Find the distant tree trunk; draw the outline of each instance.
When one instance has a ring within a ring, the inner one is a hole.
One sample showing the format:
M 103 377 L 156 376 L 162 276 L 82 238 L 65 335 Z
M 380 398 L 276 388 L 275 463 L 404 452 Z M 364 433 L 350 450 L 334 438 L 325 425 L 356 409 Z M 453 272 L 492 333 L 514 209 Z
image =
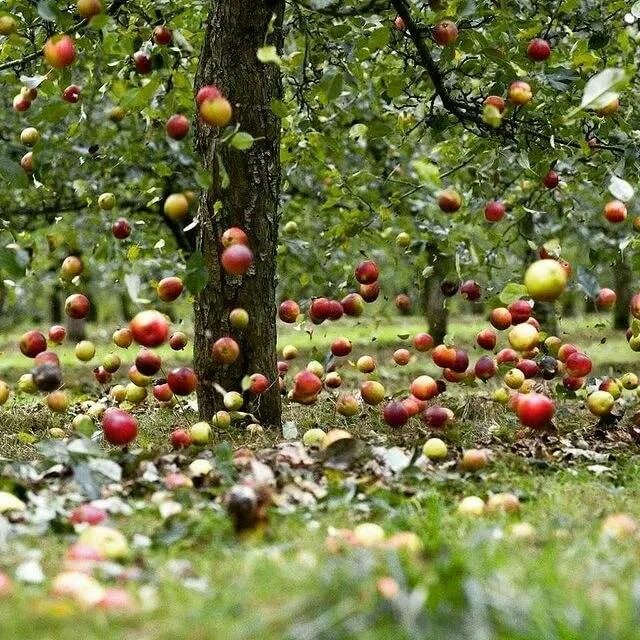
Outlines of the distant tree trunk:
M 79 319 L 68 318 L 66 323 L 67 333 L 68 339 L 72 342 L 78 342 L 82 340 L 86 339 L 86 323 L 84 319 L 77 320 Z
M 554 305 L 552 303 L 536 302 L 534 306 L 534 315 L 540 324 L 542 330 L 551 335 L 557 335 L 559 329 Z M 535 235 L 533 216 L 530 212 L 523 217 L 521 224 L 521 230 L 526 238 L 533 239 Z M 522 275 L 524 278 L 524 272 L 531 263 L 539 259 L 537 252 L 527 245 L 526 259 Z
M 62 290 L 61 285 L 56 285 L 52 288 L 49 300 L 49 312 L 51 324 L 59 324 L 62 320 L 61 298 Z
M 445 298 L 441 290 L 441 282 L 446 279 L 448 274 L 447 261 L 446 257 L 438 253 L 432 253 L 432 262 L 430 263 L 433 268 L 433 272 L 424 280 L 424 284 L 422 290 L 422 305 L 423 311 L 426 317 L 428 329 L 436 344 L 442 343 L 448 330 L 448 310 L 445 305 Z
M 122 317 L 124 321 L 128 322 L 132 319 L 135 314 L 130 296 L 126 293 L 122 293 L 119 297 L 120 297 L 120 308 Z
M 613 266 L 614 274 L 614 285 L 617 298 L 614 308 L 614 313 L 613 324 L 615 329 L 626 330 L 629 326 L 629 304 L 633 294 L 632 287 L 632 271 L 622 253 L 618 253 Z
M 572 293 L 566 293 L 562 299 L 562 316 L 566 318 L 570 317 L 574 317 L 576 313 L 576 296 Z
M 584 311 L 586 314 L 595 313 L 597 312 L 597 307 L 596 309 L 595 301 L 592 297 L 588 296 L 584 299 Z
M 243 378 L 255 372 L 264 373 L 273 384 L 250 409 L 264 424 L 279 425 L 281 420 L 281 400 L 277 378 L 275 297 L 280 185 L 280 120 L 271 110 L 271 101 L 282 97 L 281 74 L 278 65 L 261 63 L 257 58 L 257 50 L 265 45 L 275 45 L 280 52 L 283 44 L 282 26 L 284 9 L 284 0 L 221 0 L 211 4 L 196 80 L 196 87 L 215 83 L 233 104 L 234 118 L 242 131 L 251 134 L 256 141 L 249 150 L 239 151 L 217 139 L 217 132 L 201 122 L 197 122 L 196 145 L 205 165 L 212 175 L 212 185 L 200 198 L 197 247 L 203 256 L 208 275 L 207 285 L 196 297 L 194 308 L 195 322 L 194 361 L 199 380 L 198 399 L 201 418 L 208 419 L 223 406 L 221 396 L 214 388 L 215 382 L 227 390 L 241 390 Z M 241 226 L 248 235 L 255 261 L 244 277 L 226 275 L 220 264 L 220 235 L 230 226 Z M 212 343 L 224 335 L 231 335 L 240 345 L 240 357 L 231 365 L 220 365 L 211 356 Z M 235 307 L 244 307 L 251 315 L 249 326 L 241 331 L 230 328 L 227 314 Z M 228 176 L 229 186 L 224 185 L 224 170 Z

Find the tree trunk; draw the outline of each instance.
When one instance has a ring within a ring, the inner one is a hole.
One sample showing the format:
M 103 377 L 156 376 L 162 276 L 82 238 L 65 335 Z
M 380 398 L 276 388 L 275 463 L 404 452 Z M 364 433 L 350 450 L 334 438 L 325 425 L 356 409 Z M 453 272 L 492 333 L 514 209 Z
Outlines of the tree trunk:
M 440 286 L 443 280 L 445 280 L 448 274 L 447 263 L 446 257 L 435 252 L 432 259 L 433 272 L 424 280 L 424 284 L 422 290 L 422 302 L 423 310 L 427 320 L 428 329 L 436 344 L 441 344 L 443 341 L 448 329 L 448 310 L 445 304 L 445 299 Z
M 632 295 L 632 273 L 631 269 L 621 253 L 619 253 L 613 266 L 614 272 L 614 284 L 616 295 L 616 302 L 614 308 L 614 329 L 626 330 L 629 326 L 629 306 Z
M 558 321 L 554 304 L 545 302 L 536 302 L 534 306 L 534 316 L 540 324 L 542 330 L 550 335 L 557 335 L 559 331 Z M 535 236 L 535 227 L 532 213 L 528 213 L 523 218 L 521 222 L 521 230 L 525 237 L 532 240 Z M 528 266 L 535 261 L 539 259 L 538 253 L 528 245 L 526 252 L 526 258 L 523 272 L 523 276 Z
M 68 339 L 72 342 L 79 342 L 86 339 L 86 321 L 83 319 L 79 319 L 67 318 L 66 324 Z
M 271 110 L 271 102 L 282 96 L 281 74 L 278 65 L 258 62 L 257 49 L 272 44 L 281 52 L 283 41 L 282 26 L 284 7 L 283 0 L 220 0 L 212 4 L 206 25 L 205 40 L 196 77 L 196 87 L 216 84 L 233 106 L 233 121 L 255 139 L 253 146 L 244 152 L 218 140 L 219 132 L 203 123 L 197 122 L 196 145 L 205 165 L 212 175 L 212 185 L 200 198 L 197 249 L 202 253 L 208 274 L 207 284 L 197 296 L 194 304 L 195 320 L 194 363 L 199 378 L 198 399 L 201 418 L 208 419 L 223 406 L 221 396 L 213 386 L 217 383 L 227 390 L 241 391 L 243 377 L 256 372 L 265 374 L 273 385 L 248 408 L 262 423 L 279 426 L 281 419 L 281 400 L 277 378 L 275 297 L 280 185 L 280 121 Z M 240 226 L 247 233 L 255 261 L 244 277 L 226 275 L 220 264 L 220 235 L 230 226 Z M 212 345 L 219 337 L 232 336 L 240 345 L 240 356 L 233 364 L 222 365 L 214 361 L 211 354 Z M 230 328 L 228 312 L 237 307 L 245 308 L 251 316 L 249 326 L 241 331 Z M 226 172 L 230 183 L 224 185 Z

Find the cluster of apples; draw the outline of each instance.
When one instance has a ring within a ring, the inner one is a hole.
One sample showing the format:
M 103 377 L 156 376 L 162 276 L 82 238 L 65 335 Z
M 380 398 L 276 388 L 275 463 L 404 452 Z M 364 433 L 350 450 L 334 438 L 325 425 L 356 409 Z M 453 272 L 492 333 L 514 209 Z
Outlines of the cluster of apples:
M 489 316 L 490 326 L 476 334 L 476 344 L 481 348 L 495 353 L 481 356 L 470 368 L 469 352 L 450 344 L 435 345 L 430 334 L 421 333 L 413 337 L 413 355 L 408 348 L 397 349 L 392 356 L 396 365 L 404 366 L 421 353 L 431 351 L 432 362 L 442 369 L 441 379 L 435 379 L 428 375 L 420 375 L 411 382 L 406 399 L 385 402 L 386 390 L 382 383 L 374 379 L 365 379 L 360 383 L 359 394 L 340 393 L 335 400 L 336 410 L 340 415 L 350 417 L 359 414 L 361 402 L 370 406 L 382 405 L 382 418 L 391 427 L 401 427 L 418 414 L 430 429 L 443 430 L 455 420 L 453 412 L 447 407 L 429 403 L 446 389 L 446 383 L 469 383 L 477 380 L 485 382 L 501 374 L 503 384 L 492 394 L 495 401 L 512 406 L 522 424 L 533 429 L 541 429 L 548 425 L 555 412 L 555 404 L 551 398 L 535 391 L 539 381 L 548 381 L 558 377 L 567 390 L 574 391 L 584 388 L 592 367 L 591 359 L 572 344 L 564 343 L 556 336 L 545 337 L 533 315 L 534 303 L 554 301 L 564 292 L 571 271 L 570 266 L 559 258 L 545 257 L 531 264 L 525 274 L 524 281 L 529 298 L 516 300 L 507 306 L 493 309 Z M 320 362 L 312 361 L 294 376 L 289 398 L 303 404 L 314 404 L 323 390 L 331 391 L 341 387 L 342 379 L 337 369 L 352 354 L 352 342 L 346 337 L 338 337 L 331 343 L 330 350 L 334 359 L 328 371 Z M 638 387 L 637 376 L 628 372 L 618 381 L 607 378 L 595 389 L 590 388 L 587 397 L 587 408 L 598 417 L 610 413 L 623 389 L 632 390 Z M 322 298 L 313 300 L 309 308 L 309 319 L 316 324 L 328 318 L 338 319 L 343 315 L 338 308 L 342 304 Z M 356 266 L 355 277 L 362 284 L 369 285 L 378 281 L 379 269 L 373 261 L 367 260 Z M 280 307 L 279 316 L 285 322 L 296 322 L 300 313 L 299 304 L 287 299 Z M 353 363 L 359 372 L 368 376 L 376 371 L 377 365 L 372 355 L 363 355 Z M 284 360 L 278 363 L 282 379 L 290 368 L 289 362 L 299 354 L 290 344 L 283 349 Z M 596 301 L 600 308 L 610 308 L 615 301 L 615 291 L 602 288 Z M 468 298 L 476 300 L 480 297 L 480 286 L 474 281 L 467 281 L 463 285 Z M 495 351 L 498 340 L 498 331 L 507 331 L 508 346 Z M 640 293 L 635 299 L 635 314 L 640 315 Z M 281 389 L 287 389 L 281 380 Z M 336 312 L 330 315 L 335 304 Z

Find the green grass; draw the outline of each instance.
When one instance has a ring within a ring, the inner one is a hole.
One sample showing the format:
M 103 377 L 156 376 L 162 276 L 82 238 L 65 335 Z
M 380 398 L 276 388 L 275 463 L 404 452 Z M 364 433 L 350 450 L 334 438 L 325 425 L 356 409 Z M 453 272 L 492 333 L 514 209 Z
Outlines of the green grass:
M 450 445 L 451 459 L 424 472 L 408 471 L 395 478 L 376 477 L 371 452 L 346 471 L 278 465 L 278 496 L 290 484 L 319 483 L 327 493 L 304 504 L 271 506 L 267 527 L 239 538 L 233 531 L 221 499 L 238 474 L 229 475 L 229 451 L 244 445 L 256 451 L 271 447 L 278 437 L 268 433 L 252 437 L 237 430 L 217 434 L 212 453 L 222 480 L 165 496 L 161 483 L 141 479 L 138 466 L 121 489 L 112 489 L 134 508 L 130 515 L 115 515 L 111 521 L 132 543 L 142 536 L 151 546 L 135 546 L 124 567 L 140 569 L 138 578 L 124 583 L 141 608 L 133 615 L 116 616 L 83 609 L 48 595 L 49 582 L 62 567 L 64 552 L 76 536 L 64 522 L 73 497 L 67 477 L 32 482 L 31 490 L 53 506 L 56 495 L 67 495 L 58 515 L 43 531 L 18 528 L 2 549 L 0 568 L 12 575 L 30 553 L 40 552 L 46 577 L 44 585 L 17 585 L 15 594 L 0 603 L 0 626 L 3 638 L 72 640 L 196 640 L 213 638 L 283 640 L 406 639 L 584 640 L 637 638 L 640 561 L 637 536 L 615 541 L 601 535 L 602 519 L 620 510 L 640 519 L 640 459 L 637 448 L 624 434 L 628 418 L 607 433 L 594 432 L 595 420 L 574 402 L 559 411 L 558 424 L 563 436 L 537 435 L 521 439 L 513 415 L 487 400 L 488 390 L 480 389 L 471 395 L 449 394 L 445 401 L 455 407 L 459 424 L 442 436 Z M 354 355 L 369 352 L 377 356 L 389 391 L 400 390 L 410 375 L 431 366 L 423 356 L 403 371 L 387 362 L 400 336 L 423 330 L 416 318 L 378 326 L 368 323 L 321 327 L 312 336 L 287 328 L 280 341 L 297 345 L 307 358 L 323 356 L 332 337 L 347 334 L 355 344 Z M 416 422 L 398 433 L 383 426 L 375 409 L 350 422 L 335 415 L 329 400 L 312 407 L 287 406 L 285 418 L 296 423 L 299 433 L 312 426 L 347 428 L 372 446 L 419 448 L 429 434 Z M 33 441 L 44 437 L 52 426 L 66 426 L 65 418 L 53 417 L 30 398 L 20 398 L 0 413 L 0 448 L 6 459 L 34 458 Z M 633 370 L 635 355 L 620 336 L 613 336 L 597 326 L 600 317 L 562 323 L 564 331 L 595 359 L 599 372 Z M 399 531 L 415 531 L 423 546 L 418 552 L 352 548 L 333 554 L 325 544 L 330 528 L 351 528 L 366 520 L 381 524 L 388 536 Z M 520 496 L 520 514 L 463 517 L 455 511 L 460 498 L 469 495 L 487 496 L 506 490 Z M 141 413 L 141 444 L 165 452 L 167 433 L 180 418 L 169 411 L 148 410 Z M 489 447 L 493 462 L 476 474 L 459 473 L 454 462 L 465 446 Z M 0 364 L 3 377 L 27 370 L 24 359 L 14 354 L 10 337 Z M 482 319 L 473 317 L 452 327 L 459 344 L 470 345 Z M 391 576 L 400 588 L 393 600 L 380 596 L 377 581 Z M 161 477 L 175 464 L 185 470 L 192 456 L 156 460 Z M 182 512 L 164 520 L 157 505 L 169 497 L 182 505 Z M 78 382 L 91 366 L 76 364 L 68 347 L 61 353 Z M 519 521 L 529 523 L 536 532 L 531 539 L 515 539 L 510 528 Z M 74 383 L 73 391 L 78 401 L 94 392 Z M 117 578 L 99 577 L 104 584 L 117 583 Z M 5 472 L 4 488 L 14 487 Z M 345 373 L 349 385 L 356 377 Z

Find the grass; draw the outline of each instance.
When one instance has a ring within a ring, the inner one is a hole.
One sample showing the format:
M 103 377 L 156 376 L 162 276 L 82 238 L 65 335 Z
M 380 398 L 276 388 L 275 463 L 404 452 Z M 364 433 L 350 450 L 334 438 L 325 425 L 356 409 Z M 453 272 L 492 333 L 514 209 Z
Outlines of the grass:
M 0 517 L 0 567 L 13 576 L 26 558 L 39 553 L 46 578 L 44 585 L 18 584 L 14 595 L 0 602 L 0 627 L 4 636 L 28 640 L 77 638 L 109 640 L 289 639 L 293 640 L 392 639 L 598 640 L 638 638 L 640 556 L 637 536 L 616 540 L 602 534 L 602 520 L 611 513 L 625 512 L 640 520 L 638 447 L 624 437 L 626 420 L 608 433 L 594 433 L 594 419 L 574 406 L 560 412 L 561 437 L 546 434 L 519 440 L 512 415 L 484 399 L 482 390 L 470 399 L 455 394 L 448 398 L 460 419 L 456 427 L 445 434 L 454 460 L 463 447 L 484 446 L 494 452 L 490 466 L 475 474 L 459 473 L 451 460 L 419 473 L 411 469 L 393 478 L 376 475 L 374 451 L 344 470 L 276 463 L 277 495 L 299 496 L 270 507 L 268 526 L 241 536 L 234 534 L 221 497 L 235 477 L 227 478 L 229 451 L 244 445 L 258 451 L 270 447 L 277 438 L 270 434 L 252 436 L 232 431 L 218 435 L 211 453 L 222 480 L 168 495 L 160 483 L 141 479 L 139 468 L 123 486 L 109 489 L 134 509 L 111 520 L 132 543 L 132 555 L 124 564 L 134 578 L 125 582 L 112 565 L 109 576 L 99 576 L 105 584 L 123 584 L 138 600 L 140 609 L 133 615 L 108 615 L 48 596 L 49 581 L 61 569 L 64 553 L 76 535 L 65 523 L 65 515 L 75 497 L 68 478 L 55 476 L 29 485 L 32 491 L 60 513 L 43 528 L 19 525 L 3 544 L 4 521 Z M 400 336 L 423 328 L 411 317 L 397 324 L 320 327 L 312 337 L 287 328 L 281 342 L 298 345 L 307 358 L 323 356 L 328 341 L 343 331 L 356 345 L 354 353 L 373 352 L 383 367 L 388 388 L 401 388 L 409 375 L 386 363 Z M 347 427 L 372 446 L 418 448 L 428 435 L 418 423 L 400 433 L 384 428 L 374 410 L 349 423 L 335 416 L 329 401 L 314 407 L 287 407 L 286 419 L 296 423 L 300 433 L 314 425 Z M 4 457 L 25 459 L 35 456 L 31 440 L 43 437 L 52 426 L 66 424 L 24 398 L 0 413 L 0 444 Z M 600 373 L 627 371 L 635 357 L 621 338 L 610 336 L 592 318 L 564 323 L 563 329 L 594 358 Z M 421 541 L 420 551 L 353 547 L 334 554 L 325 542 L 331 529 L 352 528 L 362 522 L 378 522 L 387 534 L 412 530 Z M 487 496 L 505 490 L 520 496 L 520 514 L 465 517 L 457 513 L 458 500 L 467 495 Z M 142 420 L 142 444 L 161 449 L 175 419 L 171 413 L 148 410 Z M 457 342 L 470 345 L 477 329 L 473 319 L 453 327 Z M 24 362 L 6 347 L 2 376 L 24 371 Z M 312 482 L 326 493 L 315 499 L 283 490 L 306 487 Z M 162 476 L 173 463 L 185 469 L 191 459 L 160 458 L 155 463 Z M 160 505 L 169 499 L 182 505 L 181 513 L 163 518 Z M 381 578 L 394 578 L 398 593 L 390 598 L 378 587 Z M 530 523 L 532 537 L 519 538 L 513 534 L 513 524 Z M 424 369 L 426 359 L 410 364 L 411 372 Z M 68 350 L 62 359 L 81 372 Z M 75 389 L 78 399 L 89 395 L 90 389 Z M 276 459 L 263 451 L 261 460 Z M 55 496 L 66 496 L 60 506 Z

